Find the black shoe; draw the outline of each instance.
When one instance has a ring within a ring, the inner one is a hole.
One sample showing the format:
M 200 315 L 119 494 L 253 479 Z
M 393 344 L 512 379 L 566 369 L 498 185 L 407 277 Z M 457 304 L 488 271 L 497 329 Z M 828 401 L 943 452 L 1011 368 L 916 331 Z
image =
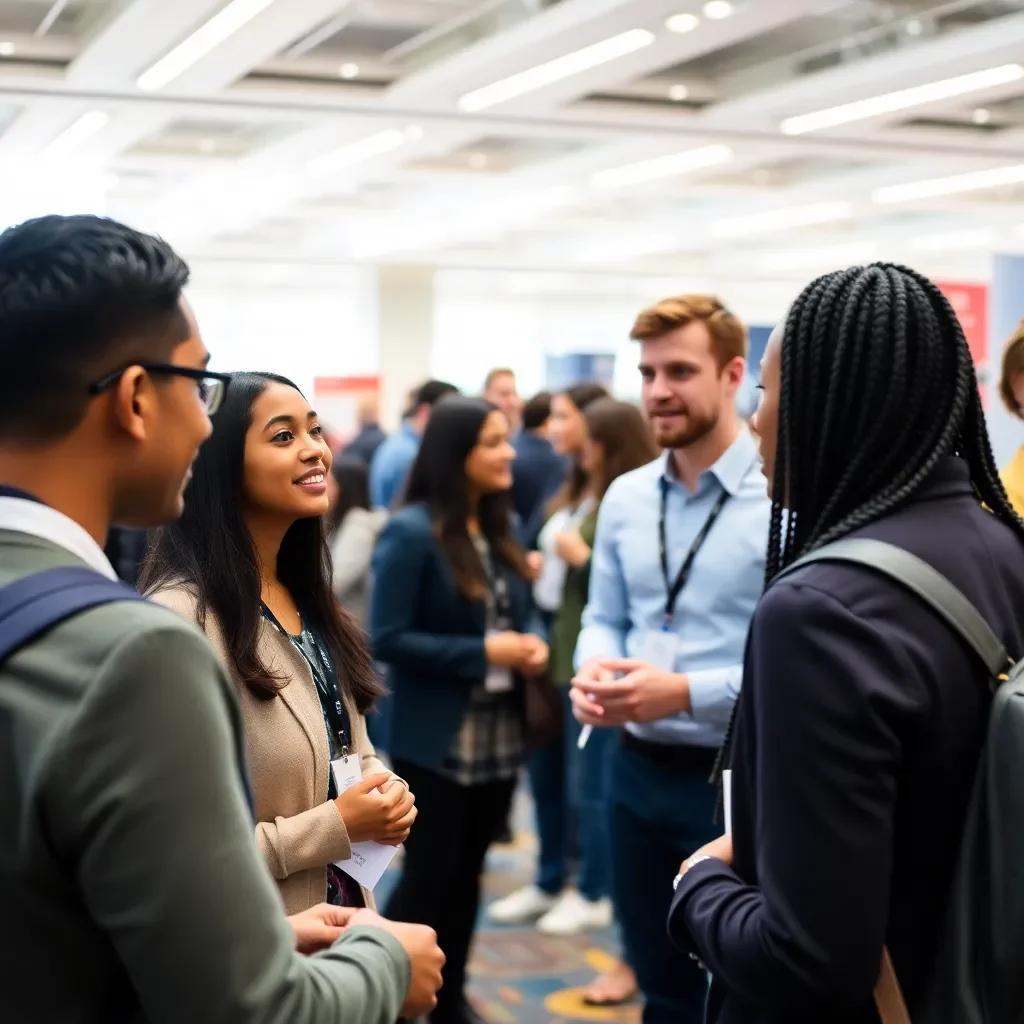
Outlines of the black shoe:
M 438 1008 L 430 1016 L 430 1024 L 490 1024 L 487 1020 L 475 1011 L 468 1002 L 464 1001 L 453 1009 L 443 1008 Z

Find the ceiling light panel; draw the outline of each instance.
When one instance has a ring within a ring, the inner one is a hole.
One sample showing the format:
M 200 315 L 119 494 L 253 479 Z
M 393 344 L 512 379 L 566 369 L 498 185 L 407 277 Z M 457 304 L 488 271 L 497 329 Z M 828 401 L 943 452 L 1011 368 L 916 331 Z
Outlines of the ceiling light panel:
M 159 90 L 184 73 L 269 7 L 276 0 L 233 0 L 182 42 L 144 72 L 137 80 L 138 88 L 147 91 Z
M 307 164 L 307 168 L 314 173 L 328 173 L 347 168 L 393 151 L 404 145 L 410 137 L 407 131 L 391 129 L 343 146 L 326 154 L 311 159 Z
M 852 204 L 843 201 L 817 203 L 799 207 L 781 209 L 760 214 L 752 213 L 746 216 L 720 220 L 711 225 L 711 233 L 717 239 L 727 239 L 816 225 L 849 218 L 853 212 Z
M 591 184 L 599 188 L 611 188 L 632 185 L 662 178 L 669 177 L 726 163 L 733 158 L 732 150 L 722 145 L 712 145 L 662 156 L 598 172 L 591 177 Z
M 920 200 L 1024 183 L 1024 163 L 979 171 L 879 188 L 872 193 L 873 201 L 880 204 L 896 203 Z
M 46 146 L 42 152 L 47 158 L 62 157 L 75 150 L 104 128 L 110 120 L 110 115 L 103 111 L 90 111 L 77 119 Z
M 540 89 L 637 51 L 653 43 L 655 37 L 653 33 L 640 29 L 633 29 L 575 51 L 470 92 L 460 97 L 457 105 L 466 112 L 478 112 Z
M 992 68 L 921 85 L 785 119 L 780 126 L 783 134 L 798 135 L 884 115 L 994 87 L 1024 80 L 1024 66 L 1017 64 L 1007 64 Z

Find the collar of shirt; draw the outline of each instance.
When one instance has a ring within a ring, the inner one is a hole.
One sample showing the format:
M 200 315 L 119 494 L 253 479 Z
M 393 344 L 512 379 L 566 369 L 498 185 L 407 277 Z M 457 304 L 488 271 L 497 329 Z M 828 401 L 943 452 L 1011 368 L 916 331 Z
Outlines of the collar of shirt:
M 733 498 L 737 495 L 758 454 L 756 444 L 748 429 L 744 425 L 735 440 L 713 465 L 700 475 L 697 491 L 703 492 L 710 474 Z M 662 463 L 661 477 L 670 484 L 679 482 L 673 463 L 671 450 L 666 450 L 661 457 Z
M 0 488 L 0 530 L 22 533 L 47 541 L 62 548 L 78 558 L 91 568 L 114 581 L 118 577 L 102 549 L 81 525 L 65 515 L 24 492 L 6 486 Z

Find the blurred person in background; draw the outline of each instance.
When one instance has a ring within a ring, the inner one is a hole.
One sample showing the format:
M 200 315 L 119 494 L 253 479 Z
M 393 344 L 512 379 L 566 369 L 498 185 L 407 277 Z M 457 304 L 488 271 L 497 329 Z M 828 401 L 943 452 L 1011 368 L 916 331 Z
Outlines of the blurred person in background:
M 554 934 L 572 934 L 585 929 L 605 927 L 610 923 L 610 869 L 606 814 L 608 760 L 614 732 L 598 729 L 581 751 L 576 747 L 581 728 L 570 713 L 569 688 L 575 674 L 573 660 L 589 588 L 591 554 L 599 503 L 615 479 L 655 460 L 659 453 L 643 415 L 633 404 L 601 397 L 586 406 L 584 416 L 586 432 L 579 461 L 587 477 L 587 493 L 593 496 L 584 514 L 571 525 L 556 511 L 549 522 L 564 526 L 553 535 L 552 548 L 567 565 L 559 604 L 550 630 L 551 676 L 564 691 L 566 710 L 564 742 L 536 752 L 530 765 L 536 803 L 552 815 L 561 806 L 561 818 L 545 823 L 546 846 L 542 843 L 537 884 L 518 891 L 490 908 L 496 921 L 524 921 L 542 913 L 537 929 Z M 636 992 L 636 979 L 628 966 L 622 964 L 590 985 L 584 1000 L 594 1005 L 612 1005 L 630 999 Z M 572 867 L 565 833 L 578 830 L 579 840 L 577 889 L 562 890 Z M 561 784 L 562 796 L 552 791 Z
M 1024 318 L 1008 340 L 1004 349 L 999 387 L 1000 396 L 1009 411 L 1018 418 L 1024 419 Z M 1009 499 L 1018 515 L 1024 516 L 1024 446 L 1020 446 L 1008 464 L 1002 469 L 1001 478 Z
M 513 538 L 510 492 L 513 456 L 506 416 L 480 399 L 449 397 L 438 404 L 426 429 L 402 505 L 385 527 L 374 556 L 370 627 L 376 656 L 387 665 L 392 694 L 391 754 L 395 768 L 416 789 L 420 817 L 406 845 L 401 877 L 387 905 L 388 916 L 428 923 L 436 929 L 448 959 L 433 1024 L 465 1024 L 478 1019 L 464 997 L 466 965 L 479 906 L 480 880 L 488 847 L 506 819 L 525 752 L 523 676 L 545 670 L 549 652 L 543 639 L 528 633 L 529 595 L 525 554 Z
M 525 403 L 522 416 L 522 429 L 513 442 L 516 452 L 513 468 L 512 502 L 521 524 L 529 524 L 537 517 L 544 503 L 556 493 L 565 475 L 567 461 L 555 451 L 549 436 L 552 394 L 543 390 Z
M 593 381 L 586 381 L 575 384 L 553 396 L 548 424 L 548 437 L 563 466 L 563 476 L 550 504 L 542 503 L 524 526 L 524 536 L 530 549 L 537 546 L 539 534 L 554 509 L 575 509 L 583 498 L 587 480 L 586 474 L 579 463 L 586 432 L 583 413 L 589 404 L 601 398 L 610 397 L 606 386 Z M 551 551 L 543 552 L 552 583 L 546 589 L 543 584 L 538 605 L 542 612 L 552 613 L 557 606 L 557 594 L 562 572 L 557 556 Z M 552 556 L 550 564 L 546 561 L 548 554 Z M 550 595 L 545 602 L 545 591 Z M 537 599 L 537 587 L 534 592 Z
M 703 1018 L 708 978 L 696 963 L 679 956 L 664 927 L 679 863 L 720 832 L 714 821 L 717 791 L 709 780 L 741 684 L 743 650 L 750 619 L 763 586 L 765 550 L 771 509 L 755 443 L 737 412 L 735 398 L 745 371 L 746 327 L 712 295 L 685 295 L 668 299 L 640 313 L 630 335 L 639 342 L 643 405 L 665 457 L 614 480 L 601 504 L 591 561 L 590 592 L 576 651 L 577 672 L 571 695 L 577 719 L 595 729 L 622 729 L 611 756 L 609 812 L 613 902 L 627 954 L 645 1000 L 644 1024 L 698 1024 Z
M 108 533 L 104 548 L 104 552 L 120 579 L 134 588 L 137 583 L 139 574 L 148 544 L 149 531 L 114 526 Z
M 371 509 L 369 495 L 369 479 L 366 464 L 358 457 L 343 455 L 334 459 L 328 480 L 329 509 L 328 528 L 333 566 L 333 589 L 342 607 L 365 628 L 368 623 L 371 558 L 379 535 L 388 517 L 388 511 L 381 509 Z
M 122 589 L 131 598 L 85 608 L 12 651 L 0 667 L 0 924 L 18 951 L 0 959 L 4 1024 L 185 1021 L 195 1024 L 384 1024 L 430 1011 L 443 959 L 429 930 L 385 921 L 368 911 L 322 906 L 288 919 L 253 837 L 242 721 L 233 684 L 205 639 L 186 621 Z M 0 581 L 6 588 L 31 586 L 43 571 L 78 572 L 94 587 L 122 590 L 101 546 L 112 521 L 145 530 L 180 516 L 190 468 L 211 430 L 210 416 L 223 398 L 226 376 L 208 371 L 209 355 L 183 293 L 190 269 L 164 242 L 104 218 L 51 216 L 27 222 L 0 234 L 0 351 L 10 372 L 0 382 Z
M 485 380 L 483 399 L 494 405 L 504 413 L 510 425 L 510 435 L 513 439 L 518 435 L 522 425 L 523 402 L 518 392 L 514 371 L 508 368 L 497 368 L 490 371 Z
M 377 450 L 388 437 L 379 424 L 380 412 L 379 394 L 367 392 L 359 395 L 357 410 L 359 429 L 357 434 L 343 449 L 344 454 L 361 459 L 369 467 Z
M 417 812 L 406 784 L 383 767 L 367 737 L 364 717 L 380 692 L 365 639 L 353 620 L 340 609 L 331 588 L 325 524 L 331 456 L 316 414 L 292 382 L 271 373 L 233 374 L 230 389 L 214 420 L 214 433 L 196 461 L 182 518 L 157 533 L 139 585 L 157 600 L 202 628 L 235 681 L 245 721 L 246 747 L 256 807 L 255 841 L 277 883 L 287 912 L 296 912 L 325 901 L 337 906 L 372 906 L 372 896 L 334 863 L 351 858 L 353 842 L 373 841 L 397 845 L 405 839 Z M 351 754 L 356 759 L 359 781 L 340 792 L 330 764 Z
M 445 396 L 458 393 L 458 389 L 449 383 L 437 380 L 430 380 L 420 386 L 416 393 L 411 406 L 398 431 L 382 443 L 377 449 L 370 466 L 370 494 L 372 507 L 382 509 L 391 509 L 400 496 L 419 447 L 421 439 L 436 403 Z
M 905 267 L 877 263 L 828 274 L 809 284 L 766 346 L 761 369 L 763 396 L 754 424 L 773 503 L 764 590 L 751 625 L 731 752 L 732 829 L 682 863 L 668 931 L 686 954 L 699 956 L 713 976 L 706 1020 L 715 1024 L 878 1024 L 874 990 L 887 947 L 909 1016 L 894 1011 L 889 1020 L 1020 1021 L 1020 947 L 998 950 L 1009 983 L 1000 993 L 977 990 L 974 951 L 989 943 L 989 900 L 1013 885 L 1019 867 L 980 855 L 971 872 L 982 884 L 971 907 L 978 934 L 955 934 L 956 962 L 937 961 L 956 866 L 964 841 L 968 806 L 981 758 L 996 759 L 992 746 L 983 753 L 992 702 L 992 670 L 933 607 L 902 583 L 868 566 L 826 560 L 795 567 L 800 558 L 840 540 L 880 541 L 904 550 L 944 576 L 977 611 L 1013 660 L 1024 652 L 1024 527 L 1007 500 L 994 463 L 971 353 L 954 310 L 935 284 Z M 946 1002 L 933 1018 L 922 1004 L 936 970 L 957 971 L 949 986 L 959 990 L 951 1013 Z

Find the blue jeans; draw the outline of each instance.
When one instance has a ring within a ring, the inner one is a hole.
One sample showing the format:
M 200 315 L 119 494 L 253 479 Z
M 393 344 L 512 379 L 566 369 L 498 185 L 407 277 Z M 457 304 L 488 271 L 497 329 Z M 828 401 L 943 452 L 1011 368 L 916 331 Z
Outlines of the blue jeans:
M 636 972 L 639 988 L 645 999 L 643 1024 L 702 1024 L 708 988 L 707 974 L 670 942 L 666 924 L 672 896 L 672 882 L 683 860 L 723 831 L 714 821 L 716 790 L 708 781 L 709 769 L 667 769 L 655 766 L 643 756 L 618 744 L 611 757 L 611 788 L 608 812 L 611 833 L 612 897 L 628 961 Z
M 616 734 L 611 729 L 595 729 L 583 751 L 576 749 L 581 726 L 572 716 L 567 687 L 563 689 L 565 727 L 561 739 L 532 753 L 527 764 L 534 800 L 539 841 L 538 888 L 551 895 L 556 895 L 564 888 L 573 864 L 577 867 L 577 889 L 587 900 L 597 900 L 609 895 L 609 847 L 606 808 L 609 785 L 609 753 Z

